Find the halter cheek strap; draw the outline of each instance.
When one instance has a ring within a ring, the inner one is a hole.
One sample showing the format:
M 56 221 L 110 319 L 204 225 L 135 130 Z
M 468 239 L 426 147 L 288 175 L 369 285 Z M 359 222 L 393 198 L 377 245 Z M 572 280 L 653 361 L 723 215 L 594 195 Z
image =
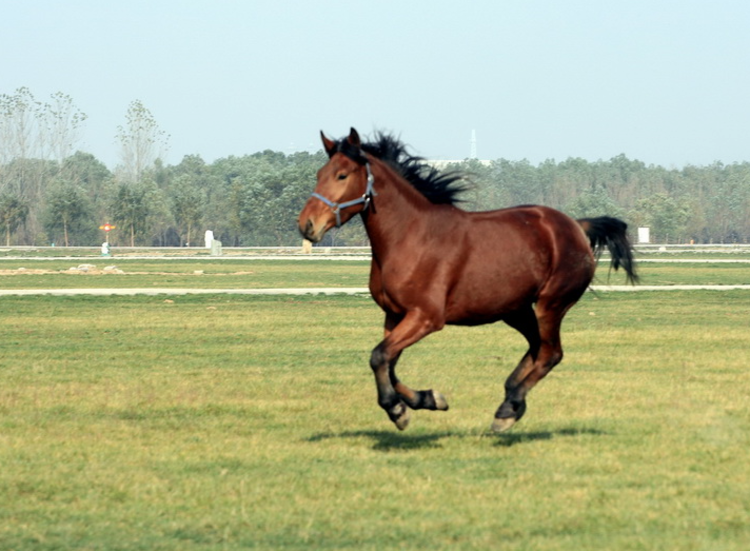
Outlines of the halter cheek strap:
M 373 197 L 377 195 L 374 189 L 374 178 L 371 171 L 369 161 L 365 166 L 367 173 L 367 183 L 365 193 L 360 197 L 356 199 L 340 203 L 335 202 L 316 192 L 312 193 L 311 197 L 318 199 L 331 208 L 336 217 L 336 228 L 341 227 L 341 210 L 360 204 L 364 204 L 363 211 L 367 209 Z

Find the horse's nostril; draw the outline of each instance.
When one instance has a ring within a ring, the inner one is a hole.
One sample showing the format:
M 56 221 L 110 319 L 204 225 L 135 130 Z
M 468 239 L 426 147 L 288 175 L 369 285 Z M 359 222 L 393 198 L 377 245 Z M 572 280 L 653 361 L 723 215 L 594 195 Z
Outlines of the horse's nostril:
M 314 232 L 313 229 L 313 222 L 309 219 L 308 219 L 305 225 L 304 236 L 308 239 L 310 239 Z
M 303 237 L 311 241 L 314 234 L 314 225 L 311 219 L 309 219 L 303 224 L 305 225 L 300 225 L 300 231 Z

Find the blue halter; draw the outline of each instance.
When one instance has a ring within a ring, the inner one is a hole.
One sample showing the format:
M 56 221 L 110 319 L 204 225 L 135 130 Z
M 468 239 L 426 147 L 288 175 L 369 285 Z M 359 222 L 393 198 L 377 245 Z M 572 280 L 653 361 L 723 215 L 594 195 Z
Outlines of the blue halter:
M 364 204 L 363 211 L 367 209 L 373 197 L 377 195 L 374 189 L 374 178 L 371 171 L 369 161 L 365 166 L 367 173 L 367 184 L 365 192 L 362 196 L 356 199 L 340 203 L 336 203 L 316 192 L 312 193 L 311 197 L 317 198 L 332 209 L 336 217 L 336 226 L 338 229 L 341 225 L 341 217 L 340 213 L 342 209 L 345 209 L 355 205 Z

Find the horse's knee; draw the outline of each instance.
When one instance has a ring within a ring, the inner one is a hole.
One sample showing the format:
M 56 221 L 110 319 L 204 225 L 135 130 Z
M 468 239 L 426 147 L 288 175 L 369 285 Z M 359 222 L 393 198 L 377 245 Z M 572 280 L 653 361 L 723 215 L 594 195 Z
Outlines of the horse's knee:
M 370 361 L 371 370 L 375 371 L 379 369 L 388 364 L 389 360 L 382 345 L 378 345 L 378 346 L 374 348 L 371 354 Z

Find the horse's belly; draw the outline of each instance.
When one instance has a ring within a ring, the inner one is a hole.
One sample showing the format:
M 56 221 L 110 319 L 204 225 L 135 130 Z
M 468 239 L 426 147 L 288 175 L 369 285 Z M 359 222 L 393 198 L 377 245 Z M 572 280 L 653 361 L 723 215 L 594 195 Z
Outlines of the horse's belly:
M 477 325 L 495 322 L 512 313 L 535 302 L 538 292 L 537 282 L 530 279 L 512 284 L 500 281 L 494 278 L 483 279 L 477 278 L 469 284 L 457 286 L 448 293 L 446 304 L 446 322 L 455 325 Z

